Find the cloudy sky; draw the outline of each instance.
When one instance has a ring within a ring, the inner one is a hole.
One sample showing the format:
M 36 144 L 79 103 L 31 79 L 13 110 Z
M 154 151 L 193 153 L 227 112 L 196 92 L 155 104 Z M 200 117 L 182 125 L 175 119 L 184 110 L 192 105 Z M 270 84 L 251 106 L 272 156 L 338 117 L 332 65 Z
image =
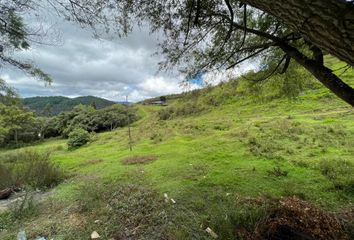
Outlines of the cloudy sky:
M 175 73 L 158 72 L 158 63 L 162 58 L 153 54 L 157 51 L 158 36 L 149 35 L 147 28 L 136 29 L 127 38 L 110 40 L 98 40 L 93 38 L 90 30 L 85 30 L 74 24 L 63 21 L 59 18 L 50 17 L 46 24 L 47 28 L 57 29 L 60 34 L 59 42 L 56 34 L 49 38 L 50 44 L 32 45 L 31 49 L 17 54 L 18 58 L 31 60 L 44 71 L 52 76 L 54 82 L 49 86 L 45 86 L 44 83 L 30 77 L 18 70 L 6 68 L 0 69 L 0 77 L 17 89 L 21 97 L 42 96 L 55 96 L 59 95 L 71 97 L 92 95 L 116 101 L 122 101 L 127 94 L 132 102 L 152 97 L 181 92 L 185 90 L 179 86 L 182 78 Z M 218 76 L 217 79 L 224 79 L 226 76 Z

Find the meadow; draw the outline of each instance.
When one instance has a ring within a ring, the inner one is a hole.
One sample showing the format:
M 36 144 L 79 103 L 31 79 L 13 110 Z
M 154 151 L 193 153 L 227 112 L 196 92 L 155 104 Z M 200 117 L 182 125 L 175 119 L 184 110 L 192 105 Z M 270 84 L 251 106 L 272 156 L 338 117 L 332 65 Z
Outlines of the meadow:
M 23 206 L 15 206 L 0 214 L 0 239 L 15 239 L 19 229 L 24 229 L 30 240 L 40 236 L 50 239 L 89 239 L 92 232 L 96 231 L 102 239 L 213 239 L 214 235 L 205 230 L 210 229 L 221 239 L 257 239 L 257 235 L 262 229 L 259 224 L 269 219 L 269 211 L 277 207 L 282 200 L 301 206 L 311 206 L 326 214 L 335 215 L 348 236 L 353 237 L 354 223 L 349 221 L 354 215 L 354 110 L 324 88 L 311 83 L 310 77 L 301 71 L 297 76 L 303 82 L 297 95 L 293 97 L 282 97 L 284 90 L 275 91 L 274 86 L 281 77 L 275 77 L 260 88 L 257 86 L 250 88 L 247 81 L 231 81 L 220 85 L 167 98 L 168 107 L 136 104 L 140 119 L 131 125 L 133 151 L 129 150 L 127 127 L 93 135 L 89 144 L 76 149 L 68 150 L 66 139 L 53 138 L 18 150 L 4 149 L 0 151 L 0 158 L 2 162 L 11 155 L 26 151 L 42 154 L 50 153 L 50 160 L 65 172 L 65 180 L 53 188 L 47 189 L 52 194 L 43 201 L 36 202 L 29 196 Z M 353 85 L 353 69 L 343 73 L 343 78 Z M 327 58 L 328 64 L 342 66 L 331 58 Z

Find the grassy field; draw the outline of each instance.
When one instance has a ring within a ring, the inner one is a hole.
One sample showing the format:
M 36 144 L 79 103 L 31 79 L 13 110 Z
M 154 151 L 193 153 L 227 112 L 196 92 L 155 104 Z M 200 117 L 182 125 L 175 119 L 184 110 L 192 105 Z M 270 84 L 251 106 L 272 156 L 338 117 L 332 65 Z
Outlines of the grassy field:
M 222 239 L 236 239 L 235 229 L 252 230 L 257 222 L 264 218 L 266 204 L 253 204 L 258 199 L 273 199 L 295 196 L 329 212 L 339 213 L 354 208 L 354 110 L 323 88 L 317 87 L 305 91 L 297 98 L 250 99 L 242 91 L 242 87 L 230 82 L 217 87 L 183 95 L 169 102 L 168 107 L 137 105 L 142 118 L 132 126 L 133 150 L 129 152 L 127 128 L 94 135 L 90 144 L 75 150 L 67 151 L 66 140 L 54 139 L 25 148 L 41 152 L 50 152 L 52 161 L 58 164 L 67 173 L 68 179 L 53 189 L 53 193 L 48 200 L 30 207 L 34 210 L 16 217 L 10 212 L 0 215 L 0 239 L 14 239 L 20 227 L 25 229 L 30 239 L 39 236 L 57 239 L 89 239 L 92 231 L 97 231 L 103 239 L 213 239 L 205 230 L 208 226 Z M 353 70 L 342 74 L 348 82 L 353 83 Z M 4 155 L 21 150 L 2 150 L 0 155 Z M 328 58 L 329 64 L 340 67 L 340 63 Z

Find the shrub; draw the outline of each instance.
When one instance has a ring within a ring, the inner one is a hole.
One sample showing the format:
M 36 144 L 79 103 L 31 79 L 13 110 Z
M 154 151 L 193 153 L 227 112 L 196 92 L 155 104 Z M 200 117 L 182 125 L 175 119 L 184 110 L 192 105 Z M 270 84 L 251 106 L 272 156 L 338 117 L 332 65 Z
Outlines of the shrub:
M 181 104 L 174 107 L 174 106 L 167 107 L 163 109 L 158 112 L 158 116 L 160 120 L 166 120 L 174 118 L 174 117 L 185 116 L 193 115 L 201 112 L 205 110 L 205 108 L 201 105 L 195 102 L 191 103 L 187 102 L 188 103 Z
M 79 147 L 84 145 L 90 141 L 90 134 L 85 130 L 81 128 L 76 128 L 78 129 L 74 129 L 69 135 L 68 142 L 67 142 L 69 149 L 71 149 Z
M 0 164 L 0 190 L 2 190 L 11 187 L 13 184 L 13 177 L 10 171 L 6 165 Z
M 17 184 L 24 185 L 32 186 L 34 188 L 49 188 L 54 186 L 60 183 L 64 178 L 64 173 L 55 163 L 51 162 L 49 158 L 50 154 L 48 153 L 40 153 L 32 151 L 26 151 L 27 155 L 22 162 L 17 164 L 13 169 Z
M 278 165 L 276 168 L 275 166 L 272 170 L 268 170 L 267 172 L 269 176 L 281 177 L 284 176 L 284 177 L 288 175 L 288 171 L 284 170 L 282 170 Z
M 319 164 L 318 166 L 322 174 L 327 177 L 327 178 L 333 182 L 335 188 L 339 190 L 343 190 L 349 192 L 353 192 L 354 190 L 354 176 L 353 178 L 354 165 L 350 162 L 345 160 L 337 159 L 322 159 Z
M 5 188 L 22 187 L 29 187 L 42 189 L 52 187 L 56 185 L 62 181 L 65 177 L 63 170 L 59 168 L 56 164 L 50 161 L 49 157 L 49 153 L 41 153 L 31 150 L 24 150 L 2 155 L 0 159 L 3 162 L 0 165 L 0 190 Z

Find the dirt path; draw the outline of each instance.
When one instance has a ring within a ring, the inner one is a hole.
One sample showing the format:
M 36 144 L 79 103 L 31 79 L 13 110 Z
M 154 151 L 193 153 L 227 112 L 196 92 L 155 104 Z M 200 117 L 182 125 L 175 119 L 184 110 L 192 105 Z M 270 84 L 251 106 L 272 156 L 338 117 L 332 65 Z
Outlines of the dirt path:
M 0 200 L 0 214 L 8 210 L 13 206 L 16 204 L 18 204 L 25 199 L 26 193 L 24 192 L 18 192 L 20 193 L 15 193 L 11 195 L 11 197 L 5 200 Z M 42 192 L 38 191 L 39 192 L 32 192 L 27 196 L 32 196 L 35 203 L 41 202 L 49 198 L 53 193 L 53 191 L 46 192 Z

